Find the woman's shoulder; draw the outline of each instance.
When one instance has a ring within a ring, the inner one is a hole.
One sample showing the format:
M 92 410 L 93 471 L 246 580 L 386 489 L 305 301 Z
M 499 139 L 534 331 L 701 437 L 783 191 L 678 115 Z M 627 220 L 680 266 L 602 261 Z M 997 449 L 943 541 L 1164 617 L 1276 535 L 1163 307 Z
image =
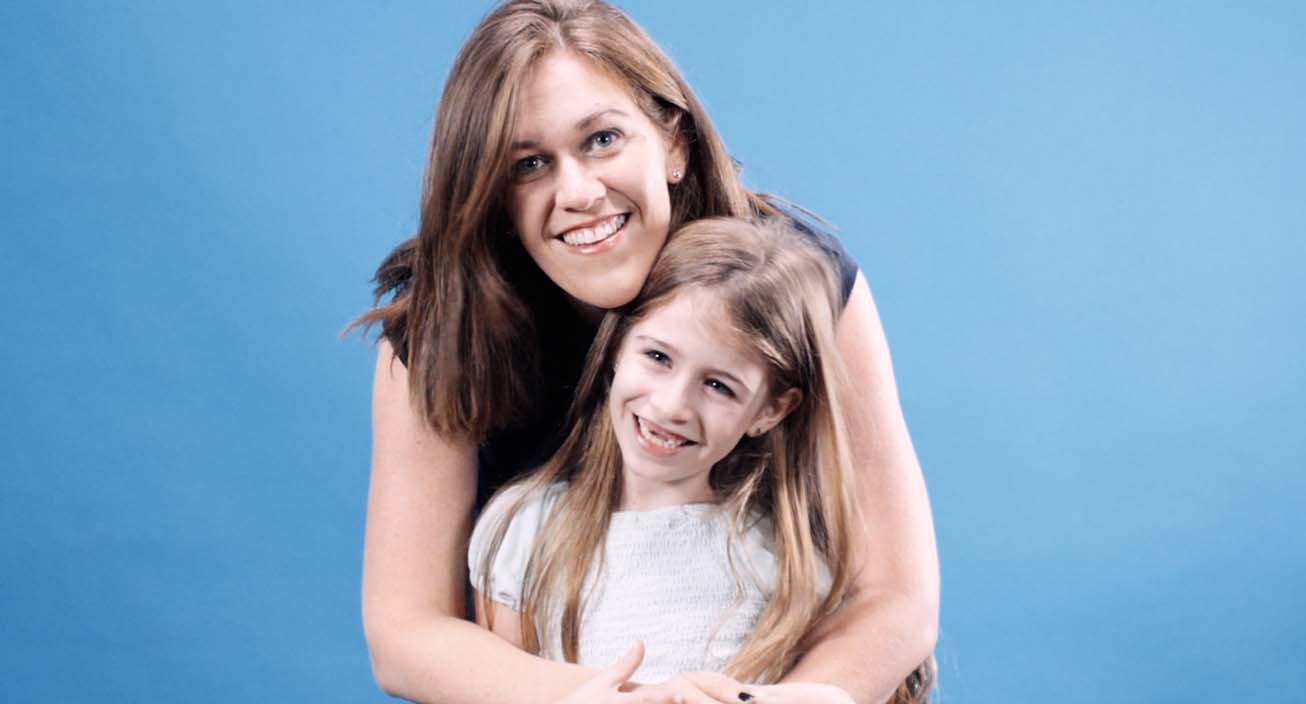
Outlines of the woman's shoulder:
M 801 212 L 792 212 L 788 207 L 780 210 L 780 215 L 795 232 L 807 239 L 828 256 L 839 279 L 842 301 L 846 305 L 851 295 L 859 269 L 857 262 L 847 251 L 840 240 L 828 229 L 814 220 L 815 216 L 807 217 Z

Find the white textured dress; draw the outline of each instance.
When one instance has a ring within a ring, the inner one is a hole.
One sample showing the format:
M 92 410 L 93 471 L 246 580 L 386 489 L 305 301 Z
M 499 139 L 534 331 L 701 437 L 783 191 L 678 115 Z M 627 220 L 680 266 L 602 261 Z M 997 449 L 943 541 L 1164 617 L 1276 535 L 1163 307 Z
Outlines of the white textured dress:
M 640 512 L 624 511 L 613 513 L 606 540 L 606 556 L 601 573 L 590 575 L 583 588 L 579 664 L 598 669 L 611 665 L 638 640 L 644 640 L 647 654 L 633 680 L 654 683 L 684 672 L 720 670 L 747 638 L 774 590 L 776 571 L 769 518 L 753 519 L 733 541 L 729 540 L 729 518 L 714 504 L 687 504 Z M 528 500 L 509 527 L 491 571 L 491 599 L 519 611 L 524 572 L 535 536 L 564 487 L 556 483 Z M 480 574 L 488 545 L 508 509 L 524 490 L 514 486 L 486 505 L 469 542 L 469 567 L 473 584 L 485 594 Z M 563 660 L 557 609 L 551 609 L 537 629 L 543 658 Z M 821 589 L 828 592 L 829 576 L 823 570 Z

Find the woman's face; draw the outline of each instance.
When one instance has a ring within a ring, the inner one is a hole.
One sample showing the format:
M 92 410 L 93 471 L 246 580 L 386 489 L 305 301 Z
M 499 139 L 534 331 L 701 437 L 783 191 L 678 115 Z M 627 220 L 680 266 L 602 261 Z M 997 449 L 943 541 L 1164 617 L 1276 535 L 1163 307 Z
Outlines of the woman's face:
M 568 52 L 555 52 L 540 60 L 526 81 L 517 124 L 513 132 L 508 208 L 512 224 L 527 252 L 547 276 L 580 304 L 603 309 L 615 308 L 634 299 L 668 235 L 671 212 L 668 183 L 678 181 L 685 166 L 683 152 L 637 107 L 627 89 L 584 59 Z

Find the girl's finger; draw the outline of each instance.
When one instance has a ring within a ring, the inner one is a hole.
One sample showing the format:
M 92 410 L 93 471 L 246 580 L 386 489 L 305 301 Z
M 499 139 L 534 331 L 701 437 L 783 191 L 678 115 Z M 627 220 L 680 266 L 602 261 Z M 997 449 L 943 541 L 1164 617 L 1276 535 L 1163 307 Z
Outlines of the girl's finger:
M 727 702 L 734 703 L 740 701 L 739 696 L 744 689 L 743 685 L 736 680 L 724 674 L 709 672 L 684 673 L 682 676 L 705 694 L 720 702 Z
M 603 678 L 611 687 L 617 688 L 622 686 L 631 678 L 642 662 L 645 654 L 645 648 L 642 641 L 637 640 L 629 651 L 612 665 L 601 672 L 599 676 Z

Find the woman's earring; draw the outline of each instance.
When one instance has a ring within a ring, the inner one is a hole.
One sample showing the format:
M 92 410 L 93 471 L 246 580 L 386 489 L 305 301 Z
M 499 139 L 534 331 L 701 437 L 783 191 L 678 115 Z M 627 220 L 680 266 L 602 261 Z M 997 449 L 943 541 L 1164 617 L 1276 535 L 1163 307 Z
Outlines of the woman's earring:
M 676 169 L 672 171 L 671 178 L 671 183 L 678 183 L 681 179 L 683 175 L 681 169 Z

